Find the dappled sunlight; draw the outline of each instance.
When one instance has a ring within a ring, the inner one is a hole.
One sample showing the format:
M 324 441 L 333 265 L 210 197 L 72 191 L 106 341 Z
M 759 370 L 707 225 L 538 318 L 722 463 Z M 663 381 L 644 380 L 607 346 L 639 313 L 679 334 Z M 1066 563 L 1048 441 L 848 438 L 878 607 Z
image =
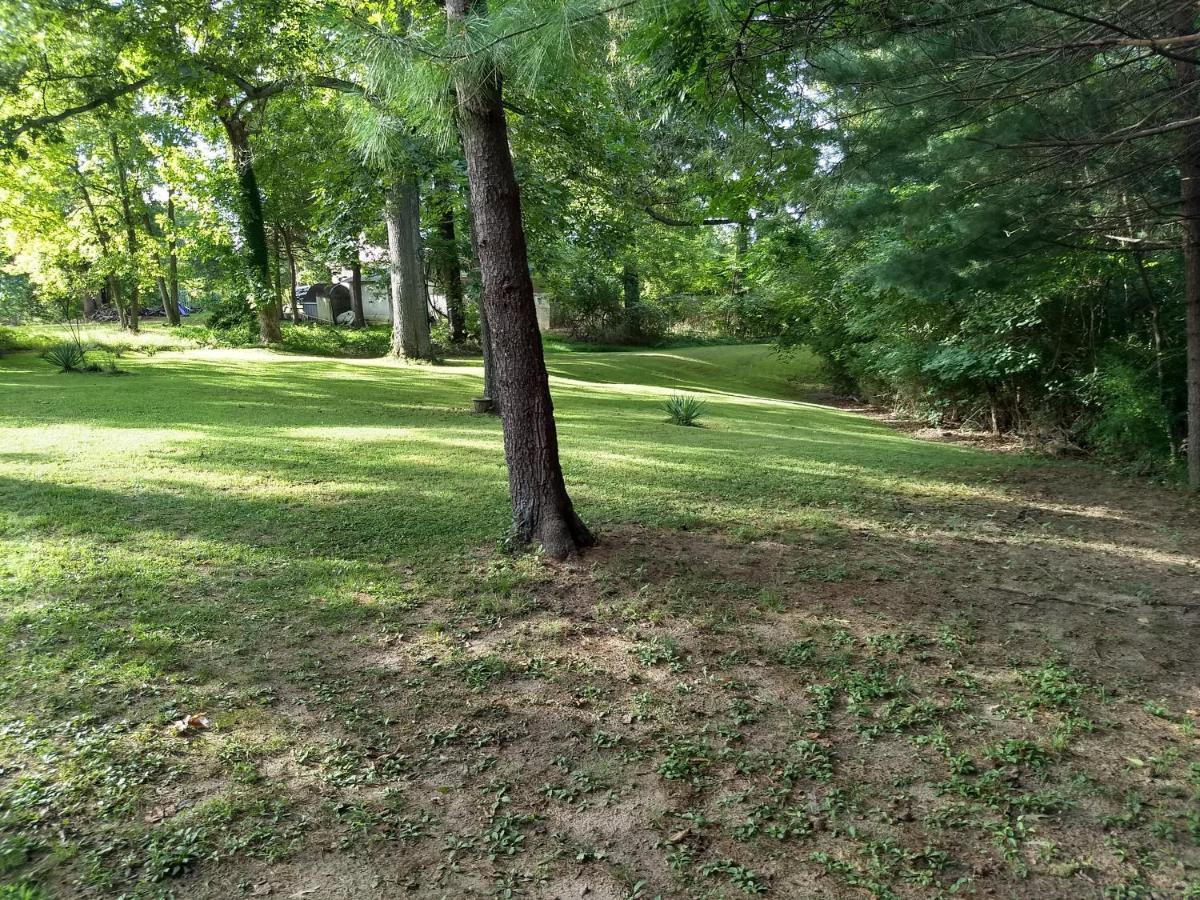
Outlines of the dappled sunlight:
M 97 722 L 71 730 L 118 760 L 168 760 L 126 790 L 125 824 L 138 841 L 190 826 L 210 834 L 289 836 L 302 856 L 202 863 L 214 891 L 275 878 L 293 893 L 312 881 L 300 858 L 358 834 L 358 816 L 391 815 L 378 852 L 354 862 L 373 874 L 394 865 L 436 868 L 447 842 L 479 831 L 499 784 L 510 785 L 509 808 L 541 817 L 522 839 L 544 859 L 557 859 L 552 830 L 593 846 L 607 840 L 619 862 L 668 885 L 663 847 L 700 846 L 775 876 L 775 893 L 811 896 L 823 883 L 792 883 L 778 851 L 857 853 L 856 838 L 830 828 L 760 844 L 751 831 L 766 802 L 759 764 L 783 771 L 798 745 L 828 762 L 828 782 L 795 775 L 811 803 L 834 804 L 857 831 L 989 858 L 1007 814 L 980 805 L 969 829 L 928 824 L 960 813 L 946 791 L 982 789 L 998 746 L 1046 759 L 1020 776 L 1059 792 L 1073 813 L 1039 812 L 1037 835 L 1078 847 L 1145 782 L 1120 768 L 1123 757 L 1148 758 L 1180 740 L 1179 710 L 1194 702 L 1195 587 L 1200 561 L 1187 511 L 1133 492 L 1066 494 L 1089 469 L 918 441 L 847 412 L 789 399 L 779 370 L 759 383 L 766 395 L 738 394 L 735 372 L 720 371 L 699 429 L 669 425 L 660 404 L 673 389 L 641 354 L 570 354 L 579 364 L 554 384 L 564 471 L 577 508 L 601 538 L 597 549 L 565 567 L 495 551 L 510 520 L 500 421 L 469 412 L 479 368 L 291 357 L 264 351 L 196 351 L 139 360 L 129 379 L 60 378 L 5 358 L 0 375 L 25 387 L 0 395 L 0 631 L 8 654 L 0 679 L 8 722 Z M 0 752 L 39 755 L 25 768 L 52 783 L 74 783 L 53 731 L 20 732 Z M 1169 720 L 1109 700 L 1107 678 L 1165 702 Z M 1070 680 L 1070 715 L 1034 690 L 1050 665 Z M 168 732 L 177 717 L 202 710 L 214 719 L 211 732 L 184 742 Z M 1079 758 L 1114 771 L 1103 790 L 1083 801 Z M 980 764 L 977 775 L 954 774 L 938 741 Z M 1096 844 L 1092 865 L 1116 873 L 1118 855 Z M 1038 787 L 1013 791 L 1013 803 L 1042 803 Z M 1163 816 L 1182 816 L 1180 803 L 1155 795 Z M 50 798 L 36 815 L 63 816 L 63 800 Z M 912 813 L 897 817 L 888 799 L 903 794 Z M 468 847 L 463 872 L 488 871 Z M 704 364 L 718 371 L 721 348 L 706 348 Z

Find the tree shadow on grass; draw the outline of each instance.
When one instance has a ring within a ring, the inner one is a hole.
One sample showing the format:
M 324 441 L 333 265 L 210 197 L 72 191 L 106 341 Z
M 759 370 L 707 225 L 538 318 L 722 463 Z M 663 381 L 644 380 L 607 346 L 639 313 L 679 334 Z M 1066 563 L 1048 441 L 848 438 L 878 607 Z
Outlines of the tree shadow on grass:
M 1068 896 L 1114 890 L 1180 893 L 1197 865 L 1186 808 L 1195 749 L 1185 724 L 1196 697 L 1196 502 L 1076 464 L 1035 465 L 905 438 L 845 413 L 773 401 L 713 400 L 712 428 L 696 431 L 656 423 L 658 398 L 568 384 L 557 390 L 567 475 L 584 516 L 602 525 L 602 548 L 569 569 L 483 551 L 504 530 L 506 493 L 497 422 L 457 409 L 478 383 L 472 375 L 361 364 L 166 362 L 125 381 L 5 396 L 2 411 L 15 443 L 0 458 L 3 731 L 0 839 L 32 834 L 31 868 L 68 896 L 84 876 L 151 891 L 156 866 L 184 842 L 178 878 L 160 872 L 184 896 L 230 896 L 246 884 L 330 896 L 455 895 L 507 885 L 547 895 L 586 882 L 597 896 L 622 896 L 642 878 L 664 894 L 726 890 L 756 874 L 779 896 L 839 895 L 871 882 L 898 893 L 947 889 L 958 880 L 1008 896 Z M 175 716 L 209 711 L 217 726 L 190 744 L 165 733 Z

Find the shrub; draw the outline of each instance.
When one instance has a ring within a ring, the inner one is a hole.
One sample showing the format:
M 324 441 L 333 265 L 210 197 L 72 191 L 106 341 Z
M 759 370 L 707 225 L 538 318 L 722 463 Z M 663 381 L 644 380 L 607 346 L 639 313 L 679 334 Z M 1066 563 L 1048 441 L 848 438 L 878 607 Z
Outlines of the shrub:
M 257 334 L 257 316 L 244 297 L 231 293 L 221 297 L 208 307 L 209 315 L 207 324 L 214 330 L 243 333 L 252 336 Z
M 82 371 L 86 364 L 86 355 L 83 346 L 77 342 L 68 341 L 55 344 L 50 347 L 42 354 L 42 358 L 61 372 L 69 372 Z
M 670 396 L 664 405 L 671 423 L 682 426 L 696 426 L 698 419 L 707 411 L 707 404 L 692 395 L 677 395 Z
M 1083 429 L 1085 439 L 1101 457 L 1126 463 L 1135 471 L 1145 475 L 1160 471 L 1170 462 L 1170 417 L 1153 380 L 1145 373 L 1126 361 L 1110 356 L 1103 359 L 1095 371 L 1084 379 L 1083 392 L 1091 407 Z
M 99 352 L 96 359 L 88 359 L 84 369 L 89 372 L 93 372 L 108 375 L 115 375 L 126 374 L 125 370 L 120 369 L 117 364 L 117 359 L 120 354 L 120 350 L 105 350 Z
M 372 326 L 356 329 L 321 324 L 308 323 L 297 326 L 286 323 L 283 327 L 283 347 L 286 351 L 311 355 L 344 358 L 378 358 L 389 354 L 391 343 L 391 329 L 386 326 Z

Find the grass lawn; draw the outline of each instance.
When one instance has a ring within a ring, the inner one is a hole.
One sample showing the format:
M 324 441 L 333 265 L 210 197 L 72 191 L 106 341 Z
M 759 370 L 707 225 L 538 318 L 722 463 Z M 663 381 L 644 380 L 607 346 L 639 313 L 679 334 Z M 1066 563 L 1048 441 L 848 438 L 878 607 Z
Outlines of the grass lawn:
M 761 346 L 715 346 L 598 354 L 556 345 L 548 355 L 569 489 L 603 544 L 580 561 L 561 566 L 501 549 L 508 514 L 498 420 L 468 412 L 482 374 L 472 360 L 429 366 L 190 346 L 152 328 L 144 343 L 185 349 L 123 355 L 124 376 L 56 374 L 31 352 L 0 357 L 0 884 L 0 898 L 119 896 L 355 898 L 501 896 L 617 898 L 775 896 L 1200 897 L 1200 706 L 1195 649 L 1200 633 L 1200 512 L 1194 499 L 1080 463 L 1046 461 L 913 437 L 864 416 L 803 402 L 820 380 L 812 358 L 777 359 Z M 705 396 L 703 428 L 668 425 L 661 404 L 676 390 Z M 184 737 L 170 723 L 204 713 L 211 725 Z

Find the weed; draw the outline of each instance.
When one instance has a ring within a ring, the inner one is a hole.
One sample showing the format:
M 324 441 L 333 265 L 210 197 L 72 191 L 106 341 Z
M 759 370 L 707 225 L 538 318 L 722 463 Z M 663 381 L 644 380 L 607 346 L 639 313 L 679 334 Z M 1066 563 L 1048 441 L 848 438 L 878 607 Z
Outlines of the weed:
M 756 895 L 766 893 L 766 886 L 761 876 L 744 866 L 730 859 L 719 859 L 706 864 L 700 868 L 701 874 L 708 877 L 718 874 L 726 875 L 733 885 L 746 894 Z
M 465 681 L 474 691 L 482 691 L 505 676 L 509 670 L 508 663 L 502 657 L 492 654 L 473 659 L 463 665 L 462 670 Z
M 711 750 L 704 741 L 688 737 L 683 737 L 667 741 L 664 747 L 665 755 L 657 770 L 664 779 L 688 781 L 697 785 L 712 763 Z
M 635 645 L 634 651 L 642 665 L 649 667 L 665 665 L 672 671 L 682 671 L 683 666 L 678 645 L 672 638 L 656 636 Z

